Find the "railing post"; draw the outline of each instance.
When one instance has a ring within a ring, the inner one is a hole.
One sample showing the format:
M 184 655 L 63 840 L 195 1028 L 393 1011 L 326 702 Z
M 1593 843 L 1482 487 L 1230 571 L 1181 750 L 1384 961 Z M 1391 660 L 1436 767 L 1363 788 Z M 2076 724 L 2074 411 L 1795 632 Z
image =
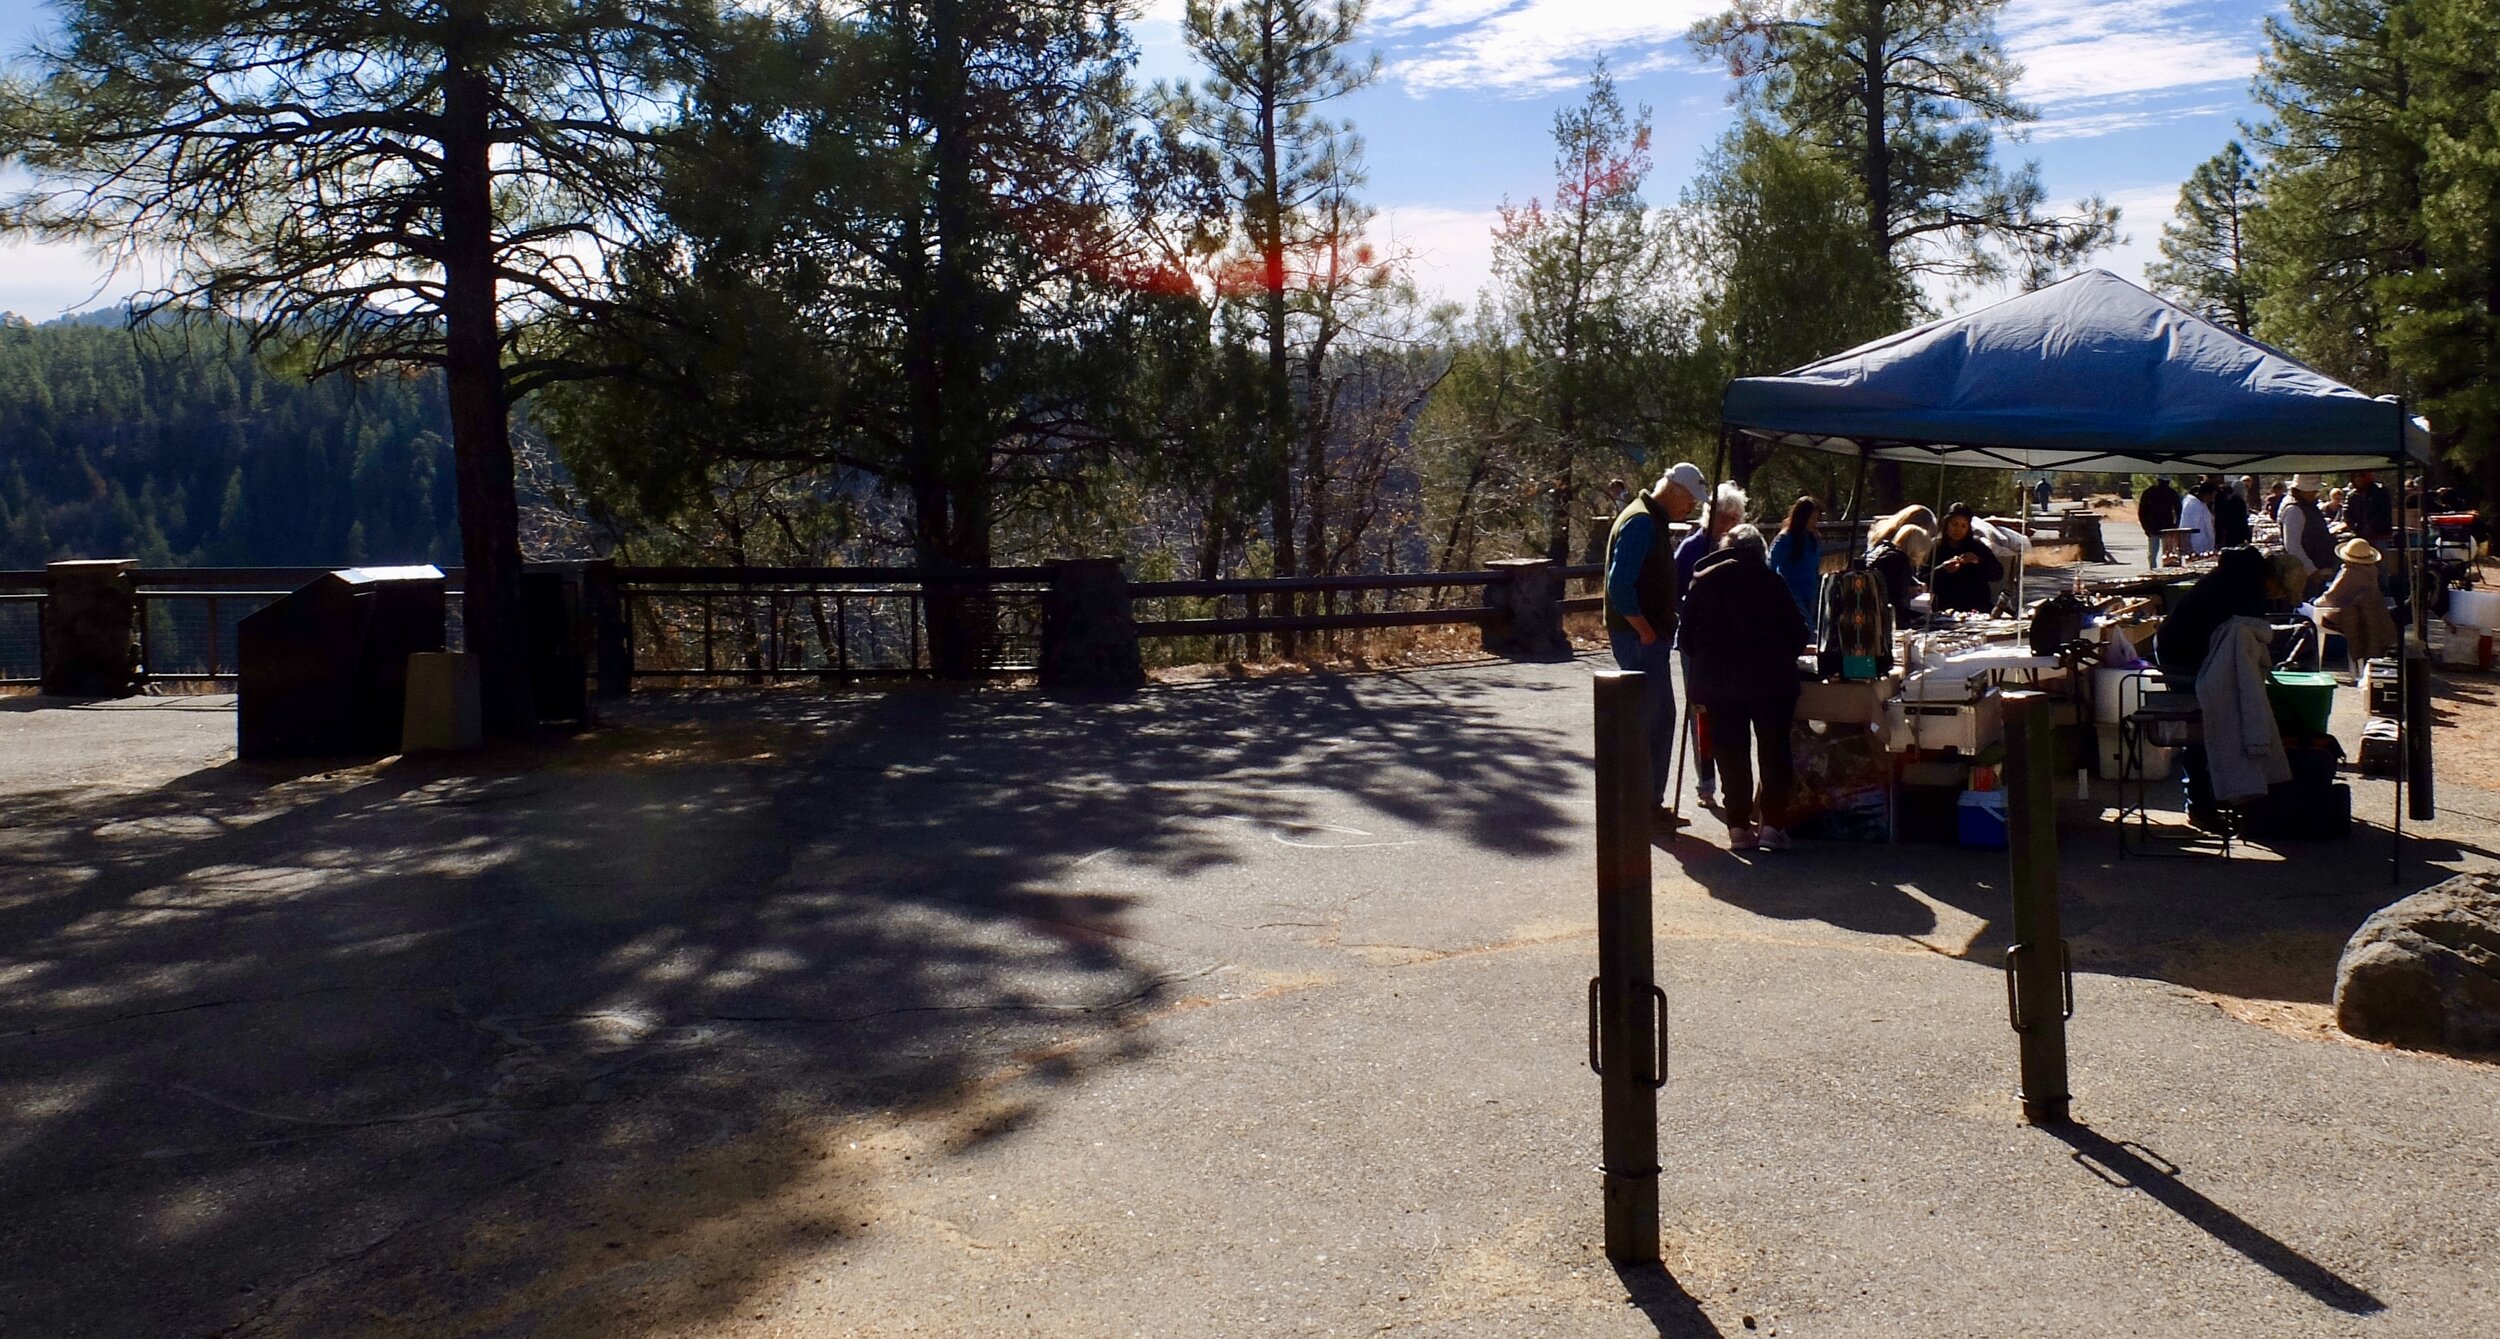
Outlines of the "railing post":
M 1563 626 L 1563 583 L 1560 566 L 1547 559 L 1495 560 L 1490 566 L 1502 577 L 1486 588 L 1482 648 L 1488 653 L 1516 659 L 1539 660 L 1569 659 L 1573 652 Z
M 48 592 L 45 606 L 41 687 L 44 694 L 84 697 L 120 697 L 134 694 L 145 675 L 139 640 L 140 608 L 135 579 L 135 560 L 58 561 L 47 566 Z
M 2007 751 L 2003 778 L 2007 793 L 2013 943 L 2007 950 L 2009 1021 L 2019 1037 L 2020 1100 L 2025 1121 L 2036 1125 L 2063 1124 L 2070 1118 L 2065 1022 L 2072 1014 L 2071 962 L 2062 930 L 2058 891 L 2052 697 L 2039 692 L 2012 692 L 2003 695 Z
M 1146 682 L 1132 600 L 1120 560 L 1112 557 L 1061 561 L 1050 565 L 1050 583 L 1043 596 L 1039 674 L 1043 688 L 1135 690 Z
M 1650 849 L 1653 809 L 1647 736 L 1645 675 L 1636 671 L 1600 670 L 1595 676 L 1598 976 L 1590 982 L 1590 1061 L 1600 1078 L 1605 1254 L 1618 1261 L 1653 1264 L 1661 1259 L 1656 1093 L 1666 1080 L 1665 998 L 1654 979 Z

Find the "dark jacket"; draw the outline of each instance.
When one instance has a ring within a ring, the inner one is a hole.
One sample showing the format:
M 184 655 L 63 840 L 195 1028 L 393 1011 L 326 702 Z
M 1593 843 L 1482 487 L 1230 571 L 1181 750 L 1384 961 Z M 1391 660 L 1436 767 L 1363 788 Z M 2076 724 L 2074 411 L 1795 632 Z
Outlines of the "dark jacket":
M 2192 690 L 2216 630 L 2232 617 L 2261 615 L 2264 611 L 2269 567 L 2264 556 L 2255 549 L 2242 547 L 2222 551 L 2214 570 L 2201 577 L 2167 614 L 2155 636 L 2155 659 L 2172 689 Z
M 1608 539 L 1608 567 L 1611 576 L 1616 545 L 1621 542 L 1627 524 L 1637 517 L 1647 517 L 1652 532 L 1636 578 L 1637 610 L 1617 608 L 1610 581 L 1604 614 L 1609 631 L 1630 631 L 1628 616 L 1636 611 L 1646 617 L 1659 637 L 1672 643 L 1676 634 L 1679 593 L 1676 581 L 1675 542 L 1669 518 L 1649 494 L 1642 494 L 1624 508 L 1615 520 Z
M 1691 661 L 1689 692 L 1694 701 L 1707 705 L 1774 705 L 1795 699 L 1800 690 L 1795 660 L 1808 644 L 1805 623 L 1786 584 L 1751 550 L 1720 550 L 1701 559 L 1682 608 L 1682 649 Z
M 2253 534 L 2249 506 L 2236 488 L 2226 488 L 2219 493 L 2213 505 L 2216 550 L 2246 546 L 2251 543 Z
M 2387 488 L 2374 480 L 2353 488 L 2346 498 L 2342 518 L 2348 529 L 2354 534 L 2371 541 L 2375 545 L 2383 545 L 2394 532 L 2393 504 Z
M 1928 578 L 1931 597 L 1931 608 L 1936 611 L 1986 611 L 1992 604 L 1990 584 L 2004 578 L 2003 564 L 1989 545 L 1974 532 L 1957 541 L 1938 540 Z M 1942 565 L 1956 556 L 1973 556 L 1975 564 L 1959 569 L 1945 570 Z
M 2178 527 L 2181 515 L 2181 501 L 2179 492 L 2165 480 L 2158 480 L 2143 492 L 2139 500 L 2138 514 L 2141 527 L 2149 534 L 2157 535 L 2163 530 Z
M 1914 567 L 1908 555 L 1888 542 L 1879 542 L 1871 547 L 1863 557 L 1862 565 L 1880 576 L 1884 583 L 1887 597 L 1895 610 L 1897 619 L 1907 620 L 1917 617 L 1911 602 L 1920 590 Z
M 2328 523 L 2314 499 L 2302 499 L 2295 498 L 2286 502 L 2286 507 L 2301 510 L 2307 521 L 2301 537 L 2301 547 L 2312 568 L 2321 571 L 2332 571 L 2336 562 Z

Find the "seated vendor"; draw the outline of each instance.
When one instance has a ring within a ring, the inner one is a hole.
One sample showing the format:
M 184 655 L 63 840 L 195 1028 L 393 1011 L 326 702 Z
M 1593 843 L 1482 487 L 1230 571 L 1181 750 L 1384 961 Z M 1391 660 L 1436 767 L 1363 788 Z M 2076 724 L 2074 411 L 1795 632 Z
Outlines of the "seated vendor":
M 1910 524 L 1894 528 L 1888 536 L 1872 544 L 1863 557 L 1862 566 L 1878 574 L 1884 583 L 1887 598 L 1894 608 L 1897 623 L 1915 620 L 1919 615 L 1912 602 L 1925 588 L 1916 575 L 1934 548 L 1933 536 L 1921 526 Z
M 2392 610 L 2382 589 L 2380 571 L 2382 553 L 2363 538 L 2347 540 L 2335 551 L 2343 566 L 2315 603 L 2321 625 L 2344 636 L 2348 660 L 2357 669 L 2364 661 L 2395 649 L 2398 640 Z
M 1975 513 L 1967 504 L 1956 503 L 1944 519 L 1942 539 L 1935 546 L 1928 582 L 1933 612 L 1986 612 L 1993 605 L 1992 584 L 2004 578 L 2004 565 L 1984 539 L 1974 532 Z
M 2298 571 L 2295 564 L 2278 565 L 2252 547 L 2223 550 L 2213 571 L 2200 578 L 2166 618 L 2156 634 L 2155 657 L 2170 690 L 2195 694 L 2204 720 L 2203 738 L 2185 747 L 2181 763 L 2191 824 L 2209 831 L 2222 831 L 2217 799 L 2227 804 L 2247 797 L 2249 779 L 2281 767 L 2281 741 L 2272 739 L 2273 766 L 2260 768 L 2248 762 L 2248 754 L 2260 741 L 2243 740 L 2234 723 L 2245 713 L 2231 712 L 2228 719 L 2210 718 L 2210 707 L 2220 692 L 2226 700 L 2252 700 L 2263 696 L 2264 667 L 2242 654 L 2229 659 L 2237 672 L 2223 677 L 2231 682 L 2209 685 L 2200 680 L 2208 660 L 2223 643 L 2220 633 L 2243 628 L 2236 620 L 2262 618 L 2269 603 L 2287 596 L 2282 573 Z M 2231 765 L 2217 770 L 2208 750 L 2217 746 Z M 2261 643 L 2267 630 L 2260 624 L 2255 630 Z

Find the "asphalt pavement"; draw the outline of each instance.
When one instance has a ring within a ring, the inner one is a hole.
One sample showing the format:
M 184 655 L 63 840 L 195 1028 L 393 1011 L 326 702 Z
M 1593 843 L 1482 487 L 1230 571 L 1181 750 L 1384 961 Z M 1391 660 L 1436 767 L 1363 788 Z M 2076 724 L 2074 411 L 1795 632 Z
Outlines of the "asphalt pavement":
M 1108 704 L 1003 692 L 640 695 L 596 735 L 488 757 L 277 769 L 234 764 L 220 700 L 168 700 L 99 711 L 7 702 L 0 867 L 0 1334 L 87 1335 L 1685 1334 L 2448 1335 L 2500 1332 L 2500 1069 L 2483 1059 L 2391 1052 L 2324 1029 L 2335 951 L 2368 911 L 2455 868 L 2492 868 L 2493 832 L 2471 816 L 2417 828 L 2397 882 L 2384 831 L 2221 862 L 2122 859 L 2109 833 L 2109 788 L 2064 803 L 2063 888 L 2078 973 L 2074 1128 L 2052 1134 L 2019 1123 L 2004 1006 L 2005 857 L 1947 847 L 1822 845 L 1740 857 L 1711 818 L 1656 852 L 1660 974 L 1673 1000 L 1673 1077 L 1661 1099 L 1667 1270 L 1620 1274 L 1598 1254 L 1597 1081 L 1583 1068 L 1585 983 L 1594 968 L 1588 661 L 1161 687 Z

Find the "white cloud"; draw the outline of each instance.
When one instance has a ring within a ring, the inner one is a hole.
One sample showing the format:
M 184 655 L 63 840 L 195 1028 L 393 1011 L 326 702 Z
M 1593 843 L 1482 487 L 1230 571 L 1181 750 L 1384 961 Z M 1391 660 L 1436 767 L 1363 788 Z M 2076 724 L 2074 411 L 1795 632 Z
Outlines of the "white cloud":
M 2046 104 L 2204 86 L 2245 83 L 2255 69 L 2259 29 L 2246 19 L 2218 25 L 2211 13 L 2181 0 L 2017 0 L 2006 9 L 2001 25 L 2009 55 L 2025 67 L 2018 89 L 2024 97 Z
M 0 308 L 39 322 L 119 302 L 151 285 L 134 267 L 115 275 L 80 246 L 14 241 L 0 245 Z
M 2050 115 L 2024 128 L 2026 141 L 2037 142 L 2090 138 L 2168 124 L 2189 119 L 2229 114 L 2240 109 L 2232 104 L 2208 103 L 2190 106 L 2129 104 L 2120 110 L 2083 112 Z
M 1385 250 L 1409 255 L 1412 278 L 1427 301 L 1439 297 L 1470 305 L 1492 277 L 1492 230 L 1500 218 L 1494 209 L 1467 209 L 1422 205 L 1383 206 L 1373 228 Z
M 1389 72 L 1413 92 L 1477 89 L 1512 95 L 1532 95 L 1578 84 L 1595 58 L 1608 57 L 1618 75 L 1635 75 L 1658 69 L 1676 59 L 1680 35 L 1694 22 L 1724 8 L 1717 0 L 1419 0 L 1382 19 L 1387 31 L 1420 39 L 1388 53 Z

